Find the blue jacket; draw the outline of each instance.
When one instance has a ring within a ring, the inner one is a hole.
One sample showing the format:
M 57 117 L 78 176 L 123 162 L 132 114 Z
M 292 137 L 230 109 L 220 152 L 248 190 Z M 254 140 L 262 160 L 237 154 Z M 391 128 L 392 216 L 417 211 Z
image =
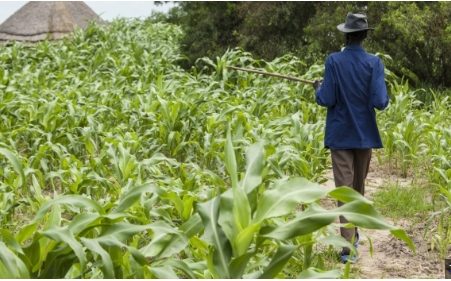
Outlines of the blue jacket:
M 346 149 L 358 149 L 379 148 L 383 147 L 376 121 L 375 109 L 384 110 L 389 102 L 384 77 L 384 67 L 380 58 L 365 52 L 363 46 L 349 45 L 341 52 L 331 54 L 326 61 L 324 79 L 322 86 L 316 90 L 316 101 L 319 105 L 327 107 L 327 113 L 325 139 L 325 147 L 333 150 Z

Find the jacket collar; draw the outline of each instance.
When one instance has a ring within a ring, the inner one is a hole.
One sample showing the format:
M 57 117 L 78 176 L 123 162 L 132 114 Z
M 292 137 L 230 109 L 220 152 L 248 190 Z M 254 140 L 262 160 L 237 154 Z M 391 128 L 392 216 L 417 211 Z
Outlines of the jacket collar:
M 345 50 L 356 51 L 363 51 L 364 53 L 365 49 L 361 46 L 355 45 L 348 45 L 350 46 L 346 46 L 344 50 L 347 51 Z

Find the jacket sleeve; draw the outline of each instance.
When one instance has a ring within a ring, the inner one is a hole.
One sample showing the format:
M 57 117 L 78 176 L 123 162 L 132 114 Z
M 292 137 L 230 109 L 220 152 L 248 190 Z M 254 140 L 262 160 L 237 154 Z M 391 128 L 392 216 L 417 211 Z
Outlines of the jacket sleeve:
M 371 90 L 373 106 L 379 110 L 383 110 L 387 107 L 389 103 L 389 99 L 387 93 L 387 89 L 385 84 L 384 73 L 384 67 L 381 60 L 379 58 L 373 69 L 373 73 L 371 86 Z
M 325 68 L 324 81 L 321 86 L 322 87 L 317 88 L 316 93 L 316 101 L 318 105 L 326 107 L 333 107 L 336 103 L 336 95 L 335 91 L 336 87 L 335 77 L 333 73 L 334 69 L 329 56 L 326 61 Z

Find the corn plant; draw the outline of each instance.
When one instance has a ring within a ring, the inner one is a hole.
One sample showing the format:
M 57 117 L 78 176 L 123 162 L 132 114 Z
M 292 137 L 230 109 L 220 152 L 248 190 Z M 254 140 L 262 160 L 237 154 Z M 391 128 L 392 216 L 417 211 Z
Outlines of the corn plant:
M 326 110 L 314 104 L 314 91 L 311 86 L 254 74 L 233 72 L 224 67 L 229 64 L 314 79 L 322 77 L 324 66 L 314 64 L 305 75 L 298 73 L 298 67 L 305 63 L 291 54 L 268 62 L 254 59 L 251 54 L 235 47 L 216 59 L 203 58 L 187 72 L 176 64 L 182 57 L 177 39 L 183 35 L 180 27 L 168 24 L 153 24 L 146 20 L 116 19 L 106 28 L 93 23 L 85 30 L 77 30 L 58 44 L 47 41 L 26 47 L 16 42 L 0 50 L 0 278 L 336 278 L 348 275 L 350 269 L 325 271 L 323 257 L 317 246 L 324 244 L 332 248 L 353 247 L 333 231 L 334 219 L 343 214 L 353 227 L 387 229 L 412 247 L 412 243 L 403 230 L 387 225 L 370 201 L 344 186 L 328 192 L 318 185 L 330 164 L 329 153 L 323 145 Z M 449 191 L 449 150 L 450 136 L 447 130 L 449 101 L 437 96 L 430 109 L 415 100 L 415 93 L 405 85 L 393 83 L 394 100 L 386 112 L 377 113 L 385 147 L 384 155 L 400 164 L 403 175 L 421 159 L 431 181 Z M 348 203 L 336 209 L 325 210 L 317 202 L 326 196 Z

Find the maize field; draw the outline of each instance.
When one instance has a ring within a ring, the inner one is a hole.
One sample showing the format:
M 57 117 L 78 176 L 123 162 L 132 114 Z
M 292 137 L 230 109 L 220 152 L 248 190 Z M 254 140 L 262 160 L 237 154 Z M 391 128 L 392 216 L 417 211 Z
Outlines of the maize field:
M 191 278 L 349 278 L 350 264 L 340 268 L 326 263 L 327 255 L 337 255 L 343 246 L 357 250 L 333 230 L 339 214 L 361 229 L 388 230 L 415 251 L 414 244 L 404 230 L 387 223 L 371 201 L 349 188 L 324 189 L 319 186 L 331 164 L 328 150 L 323 147 L 326 109 L 316 105 L 313 86 L 264 76 L 228 70 L 226 65 L 259 69 L 312 80 L 322 77 L 325 66 L 312 66 L 307 73 L 299 73 L 300 59 L 288 55 L 269 62 L 261 62 L 239 48 L 230 50 L 219 58 L 203 58 L 188 72 L 175 63 L 184 59 L 179 50 L 178 39 L 183 33 L 178 26 L 135 19 L 116 19 L 107 28 L 93 24 L 56 44 L 47 41 L 31 46 L 16 44 L 0 48 L 0 278 Z M 431 198 L 442 202 L 445 207 L 431 214 L 429 222 L 441 215 L 443 228 L 431 238 L 432 244 L 449 246 L 451 239 L 448 215 L 451 205 L 451 119 L 449 98 L 429 91 L 430 102 L 424 103 L 415 98 L 422 90 L 415 90 L 387 75 L 391 102 L 388 108 L 376 115 L 385 147 L 376 153 L 380 162 L 389 163 L 390 167 L 402 176 L 423 173 L 435 191 Z M 325 197 L 348 203 L 338 208 L 326 209 L 318 203 Z

